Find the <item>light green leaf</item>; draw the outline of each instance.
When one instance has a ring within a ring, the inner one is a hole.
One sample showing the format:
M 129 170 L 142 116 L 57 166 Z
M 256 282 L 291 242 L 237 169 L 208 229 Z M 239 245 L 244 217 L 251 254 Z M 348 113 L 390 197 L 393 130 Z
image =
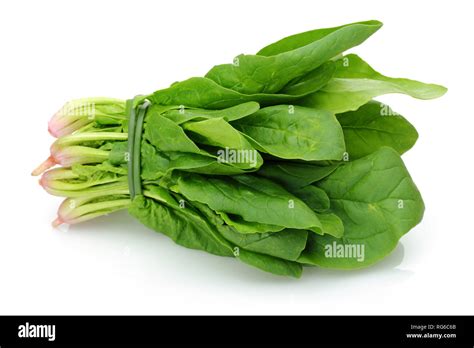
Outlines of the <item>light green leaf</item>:
M 442 96 L 447 90 L 445 87 L 433 84 L 427 84 L 413 80 L 402 78 L 393 78 L 385 76 L 377 72 L 358 56 L 353 54 L 350 54 L 336 61 L 337 67 L 336 73 L 329 83 L 320 90 L 304 98 L 299 104 L 306 106 L 327 110 L 337 113 L 356 110 L 361 106 L 378 96 L 391 93 L 402 93 L 420 99 L 432 99 Z

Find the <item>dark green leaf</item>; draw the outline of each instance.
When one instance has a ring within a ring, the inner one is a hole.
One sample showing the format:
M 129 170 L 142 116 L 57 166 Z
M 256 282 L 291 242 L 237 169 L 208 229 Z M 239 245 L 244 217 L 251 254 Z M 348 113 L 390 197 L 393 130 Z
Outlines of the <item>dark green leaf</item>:
M 233 126 L 249 137 L 254 146 L 260 150 L 280 158 L 289 159 L 318 160 L 340 160 L 345 152 L 345 147 L 342 129 L 334 115 L 326 111 L 289 105 L 279 105 L 264 108 L 245 118 L 232 122 Z
M 404 117 L 395 113 L 386 105 L 375 101 L 372 101 L 360 107 L 357 111 L 352 111 L 337 115 L 337 118 L 343 129 L 346 147 L 346 149 L 351 159 L 359 158 L 367 155 L 377 150 L 383 146 L 388 146 L 393 148 L 400 154 L 402 154 L 411 148 L 415 143 L 418 137 L 417 131 Z
M 297 163 L 279 162 L 266 162 L 257 173 L 258 174 L 273 180 L 281 184 L 289 189 L 297 189 L 311 184 L 324 178 L 332 173 L 341 163 L 331 164 L 333 165 L 322 166 L 314 164 Z
M 278 275 L 286 276 L 290 276 L 296 278 L 300 278 L 302 273 L 302 267 L 299 263 L 278 258 L 268 255 L 258 253 L 250 251 L 244 249 L 240 249 L 238 257 L 242 262 L 260 269 L 264 271 Z
M 280 186 L 266 179 L 255 177 L 247 174 L 231 177 L 221 177 L 204 178 L 198 175 L 182 175 L 177 182 L 177 190 L 190 200 L 206 204 L 215 211 L 238 215 L 247 221 L 300 229 L 320 228 L 320 224 L 316 214 L 299 199 L 286 191 Z
M 156 197 L 157 193 L 153 192 L 154 199 L 146 198 L 142 196 L 137 196 L 129 207 L 129 213 L 149 228 L 166 235 L 172 239 L 178 244 L 189 248 L 203 250 L 210 253 L 222 256 L 233 256 L 232 248 L 204 218 L 190 208 L 180 208 L 177 203 L 167 201 L 166 203 L 159 201 Z M 160 192 L 161 196 L 164 193 Z
M 412 228 L 422 220 L 424 205 L 420 194 L 407 171 L 400 157 L 394 149 L 384 147 L 372 154 L 339 167 L 334 173 L 317 184 L 325 190 L 331 200 L 331 210 L 340 217 L 344 225 L 344 236 L 340 239 L 329 236 L 319 236 L 310 234 L 307 248 L 298 261 L 317 265 L 323 267 L 349 269 L 367 266 L 376 262 L 391 252 L 397 244 L 399 239 Z M 334 246 L 344 249 L 346 253 L 339 257 L 327 253 Z M 363 250 L 359 257 L 354 257 L 353 250 Z
M 175 84 L 168 88 L 156 91 L 148 97 L 154 104 L 171 105 L 182 105 L 189 107 L 212 109 L 220 109 L 230 107 L 247 102 L 257 102 L 263 105 L 272 105 L 293 102 L 295 102 L 305 96 L 318 90 L 319 84 L 314 85 L 309 83 L 304 85 L 309 89 L 304 91 L 298 90 L 301 94 L 294 95 L 290 94 L 259 93 L 253 94 L 245 94 L 226 88 L 207 78 L 199 77 L 194 77 L 189 79 Z M 327 73 L 324 77 L 328 77 Z
M 259 110 L 260 107 L 258 103 L 252 101 L 236 105 L 225 109 L 211 110 L 197 108 L 193 109 L 182 108 L 170 110 L 162 114 L 178 124 L 193 120 L 204 120 L 214 118 L 222 118 L 229 122 L 235 120 L 248 116 Z
M 328 210 L 330 206 L 330 202 L 329 198 L 325 192 L 325 191 L 318 187 L 313 185 L 310 185 L 291 191 L 294 194 L 299 198 L 303 200 L 310 208 L 317 212 L 323 212 Z
M 241 55 L 237 57 L 233 64 L 226 64 L 215 66 L 205 75 L 222 86 L 245 94 L 264 93 L 276 93 L 292 80 L 307 74 L 332 58 L 363 42 L 383 25 L 377 21 L 369 21 L 349 24 L 341 27 L 335 28 L 325 36 L 317 35 L 311 42 L 301 42 L 302 46 L 270 56 L 256 55 Z

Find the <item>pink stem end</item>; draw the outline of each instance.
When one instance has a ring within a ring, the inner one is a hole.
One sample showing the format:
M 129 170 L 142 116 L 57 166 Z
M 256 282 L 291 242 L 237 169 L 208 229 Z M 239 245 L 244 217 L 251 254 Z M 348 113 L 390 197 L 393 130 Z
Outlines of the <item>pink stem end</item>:
M 57 164 L 53 157 L 51 156 L 50 156 L 35 169 L 33 170 L 31 174 L 32 176 L 36 176 L 40 175 L 47 170 Z

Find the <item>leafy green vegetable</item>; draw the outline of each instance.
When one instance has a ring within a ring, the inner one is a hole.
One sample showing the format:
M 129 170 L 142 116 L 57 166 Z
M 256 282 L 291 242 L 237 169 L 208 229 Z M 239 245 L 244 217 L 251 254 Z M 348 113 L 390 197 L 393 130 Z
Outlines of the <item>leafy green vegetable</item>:
M 244 263 L 270 273 L 299 278 L 305 265 L 339 269 L 356 269 L 374 264 L 392 251 L 402 236 L 422 220 L 424 208 L 423 201 L 400 157 L 416 143 L 418 133 L 407 120 L 373 98 L 386 93 L 402 93 L 420 99 L 433 99 L 447 92 L 442 86 L 405 79 L 387 77 L 377 72 L 355 54 L 344 55 L 345 51 L 362 43 L 383 25 L 377 21 L 366 21 L 330 28 L 312 30 L 284 38 L 263 48 L 255 55 L 242 54 L 235 58 L 233 64 L 216 65 L 203 77 L 192 77 L 146 96 L 140 96 L 128 101 L 109 98 L 87 98 L 68 102 L 49 122 L 49 133 L 58 138 L 51 147 L 50 156 L 33 171 L 33 175 L 43 174 L 39 182 L 49 194 L 65 197 L 53 225 L 78 223 L 124 209 L 146 226 L 169 237 L 179 245 L 221 256 L 233 257 Z

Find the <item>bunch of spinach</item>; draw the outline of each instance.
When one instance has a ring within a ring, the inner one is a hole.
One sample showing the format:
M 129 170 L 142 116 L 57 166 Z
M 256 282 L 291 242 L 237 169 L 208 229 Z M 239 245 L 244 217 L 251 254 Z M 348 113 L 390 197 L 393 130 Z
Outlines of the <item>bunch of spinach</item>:
M 403 93 L 419 99 L 431 99 L 443 95 L 447 89 L 441 86 L 381 75 L 355 54 L 344 55 L 345 51 L 362 43 L 383 25 L 377 21 L 366 21 L 293 35 L 265 47 L 254 55 L 239 55 L 232 63 L 214 66 L 204 77 L 194 77 L 143 97 L 152 103 L 145 116 L 140 152 L 142 194 L 131 198 L 128 183 L 128 119 L 125 101 L 105 98 L 89 98 L 69 102 L 50 121 L 49 130 L 57 139 L 51 147 L 51 156 L 34 171 L 35 175 L 43 173 L 40 182 L 50 194 L 67 197 L 59 209 L 55 224 L 80 222 L 123 209 L 152 229 L 165 234 L 180 245 L 222 256 L 234 257 L 245 263 L 275 274 L 299 277 L 304 266 L 350 269 L 368 266 L 380 260 L 393 250 L 402 236 L 422 220 L 424 208 L 423 201 L 400 156 L 414 145 L 418 136 L 417 131 L 405 118 L 372 98 L 389 93 Z M 353 256 L 354 246 L 363 252 Z

